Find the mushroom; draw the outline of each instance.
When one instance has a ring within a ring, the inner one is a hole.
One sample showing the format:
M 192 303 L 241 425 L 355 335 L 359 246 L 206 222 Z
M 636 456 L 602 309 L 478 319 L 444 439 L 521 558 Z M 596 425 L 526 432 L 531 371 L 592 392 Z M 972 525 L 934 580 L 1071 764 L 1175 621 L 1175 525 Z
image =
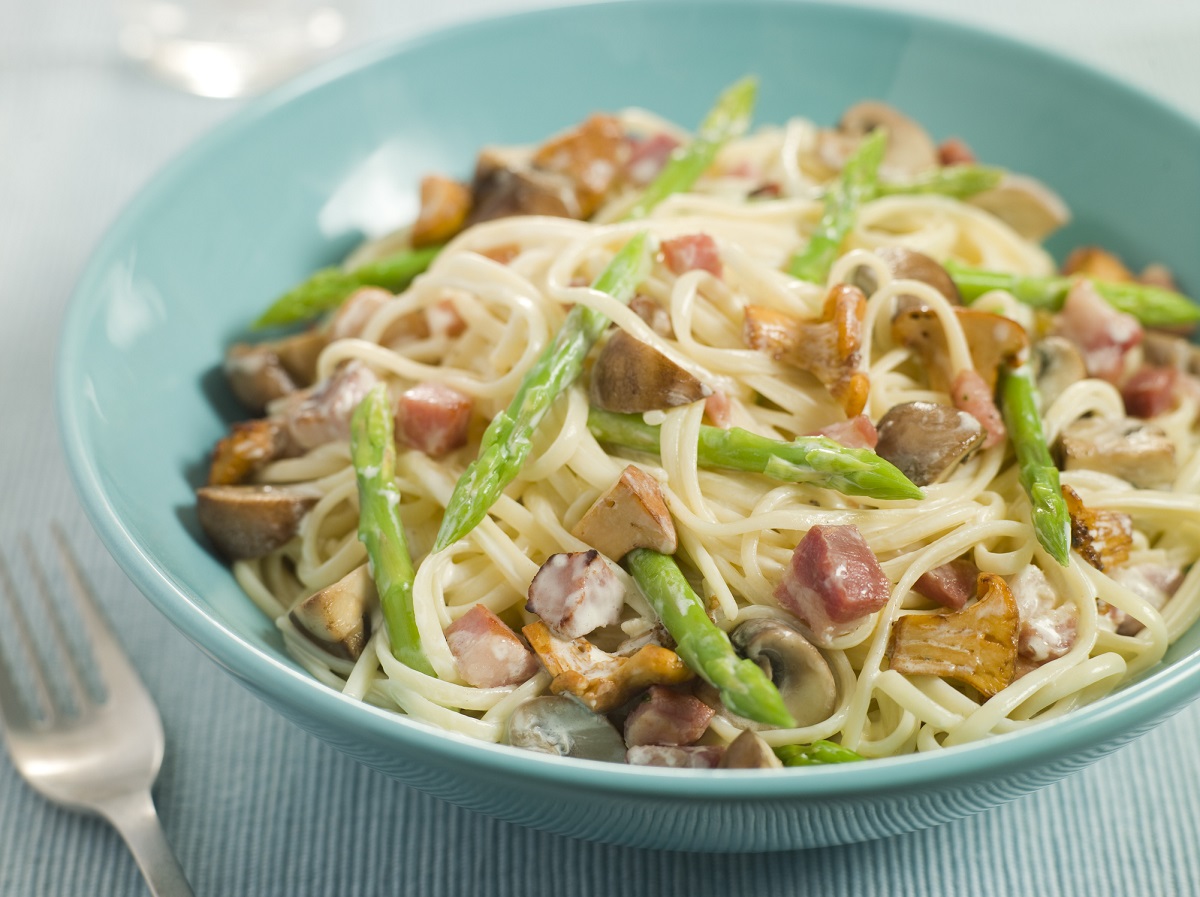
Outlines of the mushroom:
M 1029 346 L 1028 336 L 1022 326 L 1008 317 L 972 308 L 955 308 L 954 312 L 966 338 L 974 366 L 989 388 L 994 390 L 1001 364 L 1016 364 L 1025 358 Z M 894 341 L 913 350 L 919 355 L 928 374 L 931 389 L 947 392 L 957 373 L 950 368 L 949 351 L 944 330 L 935 312 L 927 309 L 909 308 L 898 313 L 892 321 L 892 334 Z
M 1069 340 L 1059 336 L 1047 336 L 1033 344 L 1030 360 L 1042 409 L 1048 408 L 1071 385 L 1087 377 L 1086 363 L 1078 348 Z
M 562 174 L 568 177 L 573 185 L 580 219 L 590 218 L 599 207 L 617 180 L 624 167 L 630 149 L 621 122 L 612 115 L 595 114 L 581 124 L 565 133 L 552 138 L 535 152 L 531 161 L 535 169 Z
M 782 768 L 783 764 L 766 741 L 754 731 L 747 729 L 734 739 L 728 746 L 717 768 L 730 769 L 759 769 Z
M 268 486 L 216 485 L 197 489 L 196 513 L 201 526 L 222 555 L 231 560 L 262 557 L 282 547 L 296 535 L 301 520 L 318 499 L 317 495 L 294 488 Z
M 1175 446 L 1165 432 L 1156 425 L 1129 418 L 1113 420 L 1101 418 L 1083 418 L 1072 423 L 1063 430 L 1060 444 L 1064 470 L 1087 469 L 1119 477 L 1140 488 L 1168 487 L 1176 472 Z
M 874 253 L 884 261 L 894 279 L 919 281 L 937 290 L 953 305 L 962 306 L 961 295 L 955 283 L 944 267 L 928 255 L 902 246 L 894 245 L 875 248 Z M 854 273 L 854 282 L 868 295 L 873 294 L 879 286 L 872 268 L 862 266 Z M 897 302 L 897 312 L 913 308 L 923 309 L 927 307 L 918 297 L 910 295 L 900 295 Z
M 285 427 L 277 419 L 266 418 L 234 423 L 229 434 L 218 441 L 211 455 L 207 485 L 231 485 L 241 483 L 248 479 L 269 462 L 293 454 L 294 448 Z
M 412 246 L 417 248 L 436 245 L 447 241 L 463 228 L 471 207 L 471 191 L 467 186 L 451 179 L 437 175 L 423 177 L 420 187 L 420 210 L 411 232 L 410 239 Z
M 830 667 L 822 654 L 794 627 L 785 622 L 769 618 L 757 618 L 743 623 L 730 634 L 731 641 L 744 656 L 758 664 L 777 687 L 787 709 L 799 727 L 813 725 L 829 717 L 836 707 L 837 685 Z
M 572 758 L 621 763 L 625 761 L 626 748 L 621 736 L 613 725 L 604 717 L 591 711 L 573 699 L 561 696 L 539 696 L 527 700 L 518 705 L 509 718 L 506 729 L 506 740 L 512 746 L 528 750 Z
M 628 465 L 611 488 L 598 498 L 571 530 L 573 535 L 613 560 L 618 560 L 635 548 L 649 548 L 665 554 L 673 554 L 677 546 L 677 534 L 660 487 L 655 479 L 634 465 Z
M 925 486 L 939 481 L 983 443 L 986 437 L 983 427 L 974 416 L 947 405 L 919 401 L 893 406 L 878 423 L 879 440 L 876 447 L 876 453 L 896 466 L 916 485 Z
M 607 411 L 626 413 L 639 413 L 693 403 L 712 394 L 712 390 L 691 373 L 681 367 L 650 345 L 618 329 L 609 339 L 600 353 L 591 372 L 590 396 L 592 404 Z
M 530 168 L 526 162 L 512 153 L 490 148 L 482 151 L 478 157 L 472 188 L 472 207 L 466 222 L 467 227 L 486 221 L 516 215 L 541 215 L 570 218 L 583 218 L 573 182 L 564 174 Z
M 1006 223 L 1021 236 L 1033 242 L 1042 242 L 1050 233 L 1070 222 L 1070 212 L 1064 201 L 1044 184 L 1029 176 L 1007 173 L 996 187 L 971 196 L 966 201 L 992 214 Z
M 1141 344 L 1144 361 L 1148 364 L 1160 367 L 1168 368 L 1200 376 L 1200 347 L 1181 336 L 1150 330 L 1145 330 Z
M 1133 274 L 1117 256 L 1101 248 L 1094 246 L 1079 246 L 1071 252 L 1064 263 L 1062 270 L 1065 275 L 1079 275 L 1104 281 L 1117 282 L 1132 282 L 1136 279 Z
M 1132 518 L 1126 513 L 1103 510 L 1092 510 L 1086 507 L 1077 492 L 1070 485 L 1062 484 L 1061 489 L 1069 514 L 1072 546 L 1090 564 L 1099 571 L 1103 572 L 1128 560 L 1132 546 Z
M 907 614 L 896 620 L 892 627 L 888 651 L 891 669 L 904 674 L 938 676 L 961 682 L 976 689 L 984 698 L 990 698 L 1011 683 L 1015 678 L 1020 622 L 1016 600 L 1004 579 L 996 574 L 980 573 L 977 590 L 985 597 L 965 609 L 949 614 Z
M 249 410 L 261 414 L 269 403 L 295 391 L 297 386 L 285 369 L 278 355 L 269 344 L 235 343 L 226 352 L 223 364 L 223 371 L 231 389 L 238 400 Z
M 713 769 L 718 768 L 720 760 L 724 755 L 726 746 L 713 744 L 681 746 L 663 745 L 636 745 L 629 748 L 626 754 L 626 762 L 631 765 L 676 768 L 692 768 Z
M 329 654 L 349 660 L 358 660 L 370 637 L 370 608 L 379 601 L 376 588 L 365 563 L 331 585 L 297 601 L 289 613 L 289 617 L 302 633 Z
M 656 645 L 647 645 L 630 657 L 619 657 L 604 652 L 584 638 L 565 640 L 557 638 L 541 621 L 523 627 L 522 632 L 552 678 L 550 689 L 556 694 L 569 693 L 594 711 L 603 712 L 614 710 L 651 685 L 674 685 L 689 680 L 693 675 L 676 653 Z
M 861 290 L 848 284 L 837 284 L 829 291 L 820 321 L 808 322 L 770 308 L 751 305 L 745 308 L 743 340 L 750 348 L 767 353 L 774 359 L 808 372 L 817 377 L 841 405 L 848 418 L 856 416 L 864 408 L 869 388 L 868 376 L 858 368 L 861 362 L 862 330 L 866 309 L 866 300 Z
M 887 129 L 888 139 L 887 146 L 880 170 L 885 179 L 904 180 L 938 165 L 939 158 L 936 146 L 930 136 L 920 124 L 887 104 L 876 100 L 866 100 L 853 105 L 844 112 L 836 130 L 823 130 L 818 135 L 817 152 L 822 162 L 835 171 L 840 171 L 865 136 L 880 127 Z

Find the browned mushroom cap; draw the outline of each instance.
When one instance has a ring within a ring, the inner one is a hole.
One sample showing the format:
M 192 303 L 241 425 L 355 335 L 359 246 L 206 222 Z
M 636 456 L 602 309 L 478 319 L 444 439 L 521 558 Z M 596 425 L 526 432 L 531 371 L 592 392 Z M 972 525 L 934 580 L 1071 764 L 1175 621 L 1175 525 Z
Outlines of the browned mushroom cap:
M 1093 246 L 1079 246 L 1071 252 L 1064 263 L 1062 270 L 1065 275 L 1080 275 L 1110 282 L 1132 282 L 1136 279 L 1133 274 L 1117 256 L 1099 247 Z
M 971 308 L 954 308 L 955 314 L 966 338 L 974 366 L 990 389 L 995 389 L 1000 365 L 1022 362 L 1028 350 L 1029 340 L 1025 330 L 1020 324 L 1004 316 Z M 892 334 L 894 341 L 916 351 L 928 373 L 931 388 L 945 392 L 953 382 L 955 373 L 951 368 L 945 332 L 935 312 L 931 310 L 913 308 L 898 313 L 892 321 Z
M 365 564 L 352 571 L 336 583 L 298 601 L 290 610 L 289 617 L 302 633 L 325 651 L 335 656 L 351 660 L 359 659 L 370 636 L 370 609 L 378 600 L 376 588 Z
M 1062 199 L 1045 185 L 1031 177 L 1009 173 L 1005 175 L 1000 184 L 993 188 L 968 198 L 968 202 L 989 212 L 1006 223 L 1020 235 L 1033 242 L 1040 242 L 1051 233 L 1069 222 L 1071 216 L 1068 208 Z
M 609 115 L 597 114 L 565 133 L 552 138 L 535 152 L 532 161 L 533 168 L 565 175 L 573 182 L 580 218 L 589 218 L 594 214 L 617 179 L 624 166 L 629 150 L 623 127 L 618 119 Z
M 878 128 L 886 128 L 888 135 L 888 142 L 881 169 L 886 179 L 905 179 L 940 164 L 937 149 L 930 136 L 919 123 L 881 101 L 869 100 L 855 104 L 845 111 L 835 131 L 821 131 L 818 137 L 817 152 L 823 162 L 833 170 L 840 170 L 865 136 Z
M 1103 572 L 1128 560 L 1132 545 L 1132 519 L 1129 514 L 1105 510 L 1093 510 L 1086 507 L 1077 492 L 1070 485 L 1062 484 L 1061 489 L 1070 517 L 1072 545 L 1089 564 Z
M 953 305 L 962 305 L 961 295 L 956 285 L 944 267 L 928 255 L 902 246 L 884 246 L 873 250 L 885 263 L 895 280 L 913 280 L 927 284 L 939 292 Z M 855 283 L 868 295 L 874 293 L 879 287 L 871 268 L 861 267 L 854 275 Z M 912 308 L 926 308 L 926 304 L 916 296 L 903 295 L 898 297 L 897 310 L 902 311 Z
M 533 169 L 512 155 L 493 149 L 485 149 L 478 157 L 472 188 L 472 207 L 465 226 L 491 220 L 516 215 L 542 215 L 571 218 L 582 218 L 573 182 L 569 177 L 561 173 Z
M 231 485 L 243 482 L 248 479 L 269 462 L 292 454 L 294 450 L 290 437 L 282 423 L 277 419 L 263 418 L 234 424 L 227 436 L 218 441 L 212 453 L 207 485 Z
M 767 742 L 754 731 L 746 729 L 729 744 L 717 768 L 730 769 L 739 769 L 782 768 L 783 765 Z
M 1048 336 L 1033 344 L 1030 359 L 1042 408 L 1048 408 L 1067 387 L 1087 377 L 1086 363 L 1078 348 L 1068 339 L 1057 336 Z
M 937 676 L 952 679 L 973 687 L 986 698 L 994 695 L 1011 683 L 1015 678 L 1020 620 L 1016 601 L 1006 582 L 997 574 L 980 573 L 977 589 L 983 596 L 979 601 L 960 611 L 948 614 L 909 614 L 901 617 L 893 624 L 889 645 L 890 668 L 903 674 Z
M 628 465 L 610 489 L 596 500 L 571 531 L 573 535 L 614 560 L 618 560 L 635 548 L 648 548 L 666 554 L 673 554 L 677 546 L 676 531 L 660 487 L 655 479 L 634 465 Z
M 230 387 L 237 399 L 249 410 L 255 413 L 262 413 L 268 403 L 296 391 L 297 386 L 285 369 L 278 355 L 270 344 L 256 344 L 238 343 L 229 347 L 224 358 L 223 370 Z
M 197 516 L 202 527 L 220 553 L 230 560 L 262 557 L 280 548 L 296 535 L 301 520 L 318 499 L 315 495 L 298 489 L 267 486 L 220 485 L 200 487 L 197 491 Z
M 420 187 L 420 210 L 411 232 L 410 239 L 413 247 L 425 247 L 445 242 L 459 232 L 465 223 L 471 207 L 471 191 L 467 186 L 451 179 L 437 175 L 423 177 Z
M 539 621 L 523 627 L 522 631 L 552 679 L 549 689 L 556 694 L 572 694 L 595 712 L 606 712 L 614 710 L 651 685 L 675 685 L 691 679 L 693 674 L 674 651 L 655 645 L 647 645 L 630 657 L 619 657 L 606 653 L 584 638 L 565 640 L 557 638 L 544 623 Z
M 750 348 L 768 353 L 772 358 L 815 375 L 841 405 L 847 417 L 852 418 L 863 410 L 869 389 L 869 380 L 866 374 L 858 369 L 861 360 L 862 330 L 867 301 L 861 290 L 848 284 L 836 284 L 826 298 L 822 319 L 815 322 L 808 322 L 769 308 L 751 305 L 745 308 L 743 340 Z
M 1150 330 L 1144 332 L 1141 345 L 1144 359 L 1148 364 L 1174 369 L 1196 375 L 1200 375 L 1200 347 L 1181 336 Z
M 913 402 L 895 406 L 888 411 L 878 424 L 879 440 L 876 447 L 876 453 L 896 466 L 916 485 L 925 486 L 939 481 L 983 443 L 986 434 L 976 417 L 947 405 L 925 402 Z
M 1114 420 L 1098 418 L 1084 418 L 1071 423 L 1062 433 L 1061 450 L 1064 470 L 1086 469 L 1105 473 L 1122 478 L 1140 488 L 1161 488 L 1169 485 L 1176 475 L 1175 446 L 1165 432 L 1156 425 L 1129 418 Z
M 836 707 L 837 684 L 829 665 L 819 650 L 808 641 L 798 629 L 782 621 L 769 618 L 758 618 L 742 623 L 730 635 L 731 641 L 745 657 L 757 663 L 775 684 L 797 726 L 813 725 L 829 717 Z
M 593 405 L 612 412 L 633 413 L 664 409 L 697 401 L 712 394 L 712 390 L 692 374 L 675 363 L 653 347 L 621 330 L 616 330 L 602 349 L 591 372 L 590 397 Z

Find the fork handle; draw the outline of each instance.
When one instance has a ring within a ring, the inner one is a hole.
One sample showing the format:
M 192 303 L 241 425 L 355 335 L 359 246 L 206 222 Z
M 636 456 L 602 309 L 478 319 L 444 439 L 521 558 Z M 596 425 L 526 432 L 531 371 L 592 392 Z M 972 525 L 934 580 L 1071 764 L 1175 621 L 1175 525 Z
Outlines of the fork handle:
M 151 892 L 154 897 L 194 897 L 194 893 L 164 834 L 149 791 L 145 790 L 109 798 L 96 808 L 119 832 L 133 855 Z

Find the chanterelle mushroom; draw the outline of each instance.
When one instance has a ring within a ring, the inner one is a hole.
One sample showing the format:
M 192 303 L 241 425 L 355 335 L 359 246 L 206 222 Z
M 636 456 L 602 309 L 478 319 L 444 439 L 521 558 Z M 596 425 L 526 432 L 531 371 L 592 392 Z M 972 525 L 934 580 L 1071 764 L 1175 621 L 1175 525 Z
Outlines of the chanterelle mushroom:
M 610 489 L 596 500 L 572 530 L 572 534 L 610 558 L 618 561 L 634 548 L 648 548 L 666 554 L 673 554 L 677 546 L 676 531 L 664 498 L 656 480 L 634 465 L 628 465 Z
M 966 201 L 987 211 L 1003 221 L 1019 234 L 1032 242 L 1041 242 L 1051 233 L 1070 221 L 1070 212 L 1064 201 L 1046 185 L 1031 177 L 1007 173 L 997 187 L 971 196 Z
M 930 136 L 920 124 L 887 104 L 876 100 L 866 100 L 853 105 L 844 112 L 836 130 L 822 131 L 818 136 L 817 152 L 824 164 L 835 170 L 840 170 L 861 141 L 866 135 L 880 127 L 887 128 L 888 144 L 880 170 L 886 180 L 904 180 L 939 164 L 937 149 Z
M 841 405 L 847 417 L 854 417 L 863 410 L 869 389 L 867 374 L 860 370 L 863 322 L 865 318 L 866 300 L 861 290 L 848 284 L 837 284 L 829 291 L 820 321 L 808 322 L 769 308 L 751 305 L 745 308 L 743 340 L 750 348 L 765 352 L 775 359 L 810 373 L 817 377 Z
M 309 596 L 300 599 L 290 610 L 289 616 L 301 632 L 330 654 L 355 661 L 361 654 L 370 636 L 370 607 L 378 601 L 376 588 L 365 564 L 357 568 L 335 583 Z
M 984 428 L 974 416 L 947 405 L 927 402 L 913 402 L 893 406 L 878 423 L 879 440 L 876 447 L 877 454 L 894 464 L 916 485 L 925 486 L 939 481 L 985 441 Z
M 769 618 L 759 618 L 742 623 L 730 635 L 731 641 L 745 656 L 758 664 L 777 687 L 787 709 L 800 727 L 813 725 L 829 717 L 836 707 L 837 685 L 828 663 L 820 652 L 794 627 L 782 621 Z
M 1023 360 L 1028 351 L 1029 339 L 1023 327 L 1008 317 L 972 308 L 956 308 L 954 312 L 967 340 L 974 366 L 989 388 L 995 389 L 1000 365 L 1017 363 Z M 913 350 L 919 355 L 928 374 L 931 388 L 946 392 L 957 374 L 951 368 L 945 332 L 936 314 L 930 310 L 911 308 L 899 312 L 892 322 L 892 333 L 894 341 Z
M 605 717 L 591 711 L 573 699 L 563 696 L 538 696 L 523 702 L 514 710 L 507 724 L 506 739 L 510 745 L 529 750 L 569 757 L 610 762 L 624 762 L 626 746 L 617 730 Z
M 1156 425 L 1129 418 L 1114 420 L 1099 418 L 1083 418 L 1067 426 L 1060 437 L 1064 470 L 1084 469 L 1098 471 L 1122 478 L 1140 488 L 1161 488 L 1169 485 L 1177 472 L 1174 444 L 1163 430 Z
M 638 413 L 688 404 L 710 396 L 713 391 L 691 373 L 678 365 L 653 347 L 618 329 L 609 339 L 600 353 L 591 372 L 590 397 L 593 405 L 608 411 L 627 413 Z
M 234 424 L 229 434 L 217 442 L 211 457 L 207 485 L 232 485 L 246 481 L 270 461 L 295 453 L 295 448 L 283 424 L 277 419 L 261 418 Z
M 1128 559 L 1132 546 L 1132 519 L 1129 514 L 1105 510 L 1093 510 L 1086 507 L 1077 492 L 1064 483 L 1061 488 L 1070 517 L 1072 546 L 1087 562 L 1100 571 L 1122 564 Z
M 978 589 L 984 598 L 962 610 L 948 614 L 906 614 L 893 624 L 889 646 L 890 668 L 903 674 L 939 676 L 956 680 L 974 688 L 986 698 L 994 695 L 1011 683 L 1015 676 L 1020 620 L 1016 602 L 1007 584 L 999 575 L 983 573 L 979 576 Z
M 293 488 L 265 486 L 221 485 L 200 487 L 197 491 L 196 513 L 200 524 L 221 554 L 231 560 L 264 556 L 280 548 L 296 535 L 301 519 L 318 500 L 318 496 Z

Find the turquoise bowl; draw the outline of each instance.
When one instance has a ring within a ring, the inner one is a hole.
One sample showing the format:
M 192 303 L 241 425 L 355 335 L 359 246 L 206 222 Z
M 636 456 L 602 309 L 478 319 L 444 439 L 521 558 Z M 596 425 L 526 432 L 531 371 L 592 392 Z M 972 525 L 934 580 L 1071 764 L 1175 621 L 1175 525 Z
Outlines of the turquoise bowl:
M 415 184 L 430 169 L 465 174 L 482 143 L 533 142 L 593 111 L 640 104 L 688 125 L 696 123 L 719 88 L 749 71 L 761 76 L 760 122 L 781 122 L 794 113 L 829 122 L 860 97 L 878 97 L 902 107 L 940 137 L 962 135 L 984 158 L 1043 178 L 1065 196 L 1077 217 L 1051 248 L 1099 241 L 1139 265 L 1156 258 L 1173 266 L 1185 284 L 1200 285 L 1200 127 L 1110 78 L 1034 49 L 961 26 L 878 10 L 752 0 L 596 4 L 541 11 L 470 25 L 349 55 L 247 106 L 163 170 L 125 211 L 96 251 L 69 306 L 59 358 L 58 409 L 69 465 L 90 517 L 112 554 L 152 603 L 215 661 L 295 724 L 373 768 L 444 799 L 500 818 L 572 836 L 659 849 L 762 852 L 881 838 L 963 817 L 1040 788 L 1120 747 L 1190 701 L 1200 690 L 1200 627 L 1183 636 L 1157 669 L 1115 695 L 1051 723 L 937 754 L 773 773 L 669 771 L 568 761 L 465 740 L 343 698 L 317 683 L 286 656 L 276 631 L 197 538 L 191 491 L 209 447 L 238 412 L 215 370 L 223 349 L 280 289 L 338 258 L 365 234 L 402 222 L 415 211 Z

